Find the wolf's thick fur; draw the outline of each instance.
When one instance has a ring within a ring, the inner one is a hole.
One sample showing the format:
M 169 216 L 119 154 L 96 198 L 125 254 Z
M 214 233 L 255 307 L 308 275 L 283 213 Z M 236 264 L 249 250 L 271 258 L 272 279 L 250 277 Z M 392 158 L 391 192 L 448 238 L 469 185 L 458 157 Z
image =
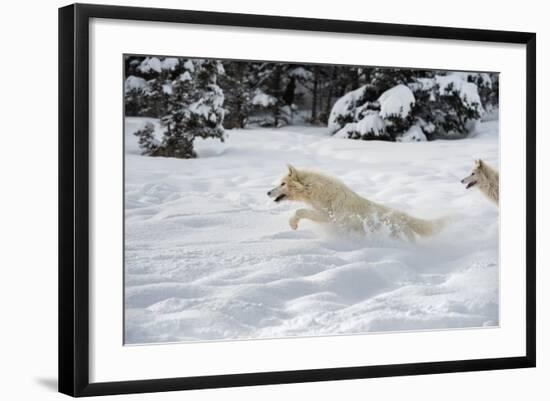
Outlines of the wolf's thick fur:
M 377 231 L 383 229 L 389 230 L 391 236 L 397 238 L 404 237 L 412 241 L 418 236 L 422 237 L 433 235 L 443 228 L 445 220 L 441 219 L 431 221 L 413 217 L 404 212 L 393 209 L 366 199 L 357 194 L 338 179 L 315 171 L 299 169 L 289 165 L 287 175 L 283 177 L 281 184 L 268 192 L 268 196 L 273 197 L 277 203 L 284 200 L 300 201 L 310 205 L 311 209 L 298 209 L 290 219 L 289 224 L 292 229 L 297 230 L 300 219 L 308 219 L 318 223 L 334 223 L 340 226 L 356 231 Z
M 464 178 L 461 182 L 466 185 L 467 189 L 474 187 L 478 188 L 487 198 L 498 206 L 499 206 L 499 172 L 484 162 L 480 158 L 474 162 L 474 167 L 470 175 Z

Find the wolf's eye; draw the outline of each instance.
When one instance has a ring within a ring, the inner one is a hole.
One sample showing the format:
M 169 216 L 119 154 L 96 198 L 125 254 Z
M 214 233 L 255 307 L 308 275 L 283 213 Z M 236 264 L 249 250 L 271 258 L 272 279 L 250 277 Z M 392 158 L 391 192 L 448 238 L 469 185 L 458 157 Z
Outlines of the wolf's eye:
M 471 176 L 474 176 L 476 174 L 473 172 L 472 171 Z
M 285 186 L 287 184 L 283 182 L 282 184 L 281 182 L 281 186 Z

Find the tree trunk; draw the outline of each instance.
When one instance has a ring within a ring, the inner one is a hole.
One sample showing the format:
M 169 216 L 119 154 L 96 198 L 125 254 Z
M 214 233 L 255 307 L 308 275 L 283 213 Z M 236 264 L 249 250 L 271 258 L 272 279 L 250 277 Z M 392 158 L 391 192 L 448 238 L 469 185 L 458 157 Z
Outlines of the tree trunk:
M 336 81 L 337 75 L 337 70 L 333 66 L 332 71 L 331 78 L 329 84 L 327 99 L 325 107 L 325 116 L 327 121 L 322 121 L 325 123 L 327 122 L 330 115 L 332 104 L 332 99 L 334 95 L 334 82 Z
M 314 123 L 316 120 L 317 112 L 317 108 L 318 86 L 318 67 L 314 67 L 314 78 L 312 96 L 311 122 Z
M 273 72 L 273 86 L 272 90 L 277 100 L 273 106 L 274 126 L 278 127 L 279 123 L 280 111 L 280 106 L 279 101 L 281 81 L 281 73 L 280 66 L 276 65 Z

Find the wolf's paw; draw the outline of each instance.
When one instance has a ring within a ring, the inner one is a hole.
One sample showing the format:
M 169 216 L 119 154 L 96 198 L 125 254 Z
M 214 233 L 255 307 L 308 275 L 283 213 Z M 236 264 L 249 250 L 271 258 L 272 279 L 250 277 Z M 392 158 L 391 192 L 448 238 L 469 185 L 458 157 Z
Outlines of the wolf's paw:
M 289 226 L 290 226 L 292 230 L 297 230 L 298 226 L 299 219 L 295 216 L 293 216 L 293 217 L 289 219 Z

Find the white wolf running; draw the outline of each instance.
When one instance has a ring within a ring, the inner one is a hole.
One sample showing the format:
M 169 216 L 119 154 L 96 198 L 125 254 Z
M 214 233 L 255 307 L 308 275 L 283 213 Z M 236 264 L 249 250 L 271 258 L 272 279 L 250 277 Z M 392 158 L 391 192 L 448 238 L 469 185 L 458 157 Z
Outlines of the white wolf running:
M 292 229 L 297 230 L 300 219 L 308 219 L 318 223 L 332 223 L 349 230 L 363 232 L 372 232 L 384 229 L 389 231 L 392 238 L 405 238 L 412 241 L 418 236 L 423 237 L 435 234 L 441 230 L 445 223 L 445 219 L 427 220 L 413 217 L 404 212 L 379 204 L 364 198 L 353 191 L 338 179 L 315 171 L 299 169 L 288 164 L 288 173 L 282 179 L 280 184 L 267 193 L 276 203 L 284 200 L 299 201 L 308 204 L 311 208 L 298 209 L 290 219 L 289 224 Z
M 478 188 L 487 198 L 498 206 L 499 204 L 499 172 L 484 162 L 480 158 L 474 162 L 474 167 L 470 175 L 464 178 L 461 182 L 466 185 L 466 189 L 474 187 Z

